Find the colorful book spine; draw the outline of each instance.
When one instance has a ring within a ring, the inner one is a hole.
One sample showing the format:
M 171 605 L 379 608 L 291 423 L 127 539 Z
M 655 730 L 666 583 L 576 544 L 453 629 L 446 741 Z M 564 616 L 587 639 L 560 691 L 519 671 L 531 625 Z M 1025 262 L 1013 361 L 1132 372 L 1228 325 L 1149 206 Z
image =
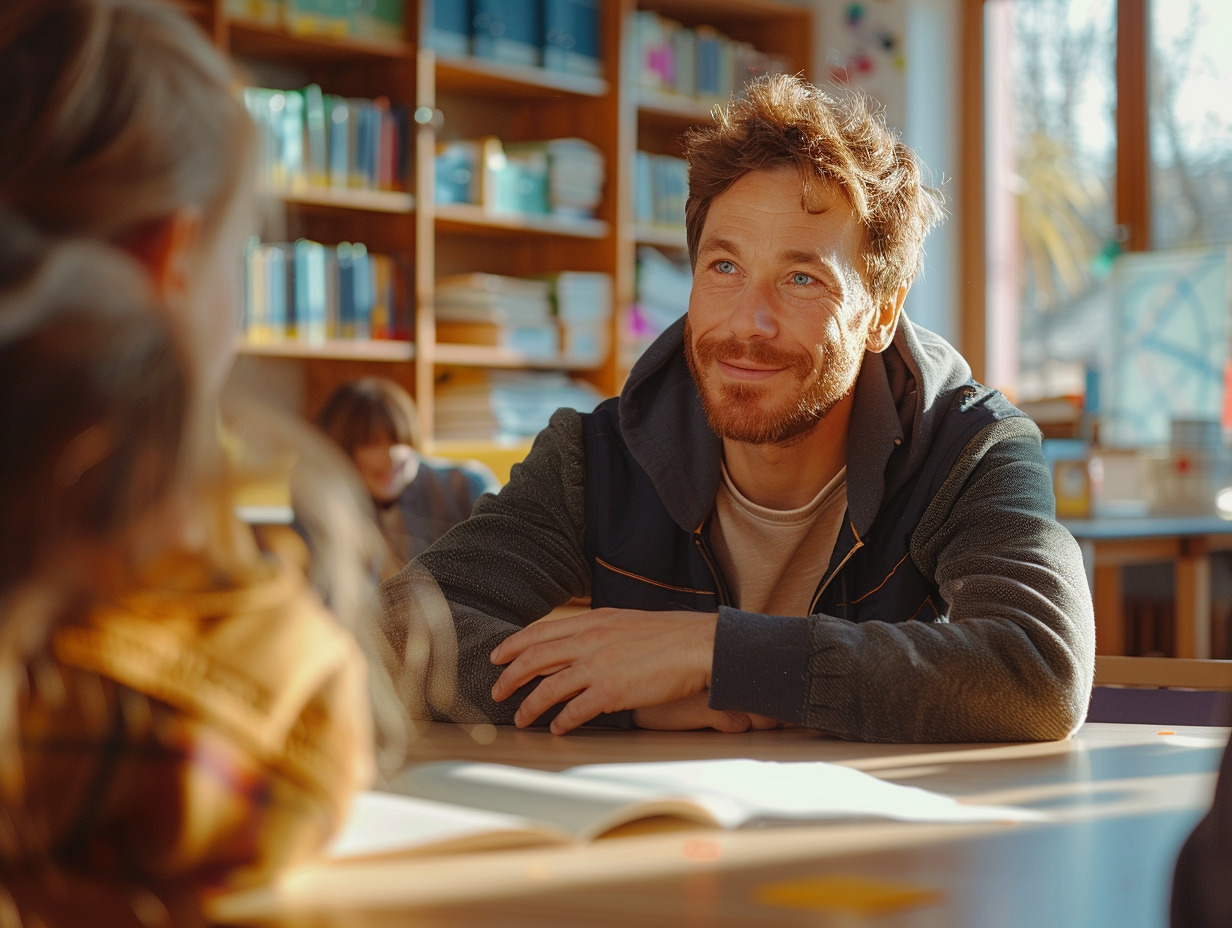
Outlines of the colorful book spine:
M 411 314 L 405 300 L 399 299 L 410 281 L 401 262 L 390 255 L 372 254 L 363 243 L 344 242 L 332 247 L 303 238 L 293 243 L 264 243 L 253 239 L 245 249 L 243 330 L 247 341 L 258 345 L 290 340 L 317 345 L 329 339 L 409 339 L 411 330 Z

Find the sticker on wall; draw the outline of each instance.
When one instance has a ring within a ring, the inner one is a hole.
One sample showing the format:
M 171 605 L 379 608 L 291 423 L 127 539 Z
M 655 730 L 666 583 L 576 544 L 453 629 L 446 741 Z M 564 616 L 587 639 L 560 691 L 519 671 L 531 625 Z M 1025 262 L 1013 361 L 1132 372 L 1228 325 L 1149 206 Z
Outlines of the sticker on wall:
M 828 58 L 830 80 L 837 84 L 865 85 L 891 71 L 902 72 L 905 68 L 901 27 L 904 17 L 900 0 L 879 0 L 873 3 L 850 3 L 843 8 L 842 27 L 837 46 L 831 49 Z

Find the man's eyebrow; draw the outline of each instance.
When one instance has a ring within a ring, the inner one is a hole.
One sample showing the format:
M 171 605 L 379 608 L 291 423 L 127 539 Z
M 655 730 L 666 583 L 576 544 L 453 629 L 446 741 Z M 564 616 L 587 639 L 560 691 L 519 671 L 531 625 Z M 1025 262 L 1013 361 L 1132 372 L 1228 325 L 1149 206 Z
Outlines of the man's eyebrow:
M 699 248 L 699 255 L 713 251 L 730 253 L 738 256 L 740 253 L 740 249 L 734 241 L 724 238 L 709 238 L 702 241 Z
M 783 263 L 800 264 L 806 264 L 818 267 L 829 269 L 830 263 L 816 253 L 803 250 L 787 250 L 780 253 L 779 258 Z

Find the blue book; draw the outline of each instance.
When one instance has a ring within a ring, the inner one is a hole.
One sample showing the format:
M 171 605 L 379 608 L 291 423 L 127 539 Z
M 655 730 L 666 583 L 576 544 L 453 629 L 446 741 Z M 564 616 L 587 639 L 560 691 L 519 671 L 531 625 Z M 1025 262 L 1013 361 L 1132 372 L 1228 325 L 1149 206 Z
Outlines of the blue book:
M 377 165 L 379 154 L 380 117 L 372 101 L 361 99 L 352 99 L 347 101 L 351 112 L 353 142 L 350 186 L 360 188 L 371 189 L 377 186 Z
M 286 284 L 287 278 L 285 255 L 282 249 L 276 245 L 269 245 L 264 251 L 266 294 L 265 292 L 266 323 L 270 337 L 277 341 L 286 337 L 287 300 Z
M 344 188 L 350 186 L 351 138 L 351 112 L 347 101 L 341 97 L 330 95 L 325 98 L 326 110 L 328 118 L 329 178 L 330 186 Z
M 353 315 L 352 328 L 349 337 L 366 340 L 370 337 L 370 323 L 374 299 L 372 268 L 366 246 L 360 243 L 353 243 L 352 248 L 351 259 L 353 295 L 352 308 Z
M 602 68 L 599 23 L 599 0 L 543 0 L 544 37 L 543 44 L 543 65 L 546 69 L 597 77 L 602 75 Z
M 542 41 L 543 33 L 541 0 L 473 0 L 474 10 L 472 21 L 472 51 L 475 56 L 522 66 L 539 66 L 542 61 Z
M 461 57 L 469 54 L 471 50 L 471 27 L 473 14 L 469 0 L 432 0 L 427 9 L 428 22 L 426 26 L 426 45 L 442 55 Z
M 305 239 L 298 239 L 294 246 L 296 334 L 299 339 L 317 344 L 326 338 L 325 323 L 326 310 L 325 287 L 325 247 L 319 243 Z
M 354 338 L 355 320 L 355 306 L 354 299 L 355 291 L 353 267 L 353 246 L 346 241 L 337 245 L 338 301 L 338 338 Z
M 329 162 L 327 120 L 324 97 L 320 85 L 310 84 L 302 90 L 304 100 L 307 177 L 311 185 L 322 186 L 328 184 Z

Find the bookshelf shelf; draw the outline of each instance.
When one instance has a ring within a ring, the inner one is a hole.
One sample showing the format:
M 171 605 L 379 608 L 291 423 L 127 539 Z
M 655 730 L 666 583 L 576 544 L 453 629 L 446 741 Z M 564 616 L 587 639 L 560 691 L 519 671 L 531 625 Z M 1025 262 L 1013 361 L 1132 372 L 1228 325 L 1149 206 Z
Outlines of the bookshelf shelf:
M 594 369 L 593 363 L 576 362 L 559 356 L 551 357 L 528 356 L 518 351 L 482 345 L 438 343 L 433 347 L 434 363 L 443 366 L 475 367 L 511 369 L 529 368 L 578 371 Z
M 467 232 L 486 231 L 501 235 L 531 232 L 587 239 L 603 239 L 609 234 L 609 225 L 602 220 L 567 219 L 529 214 L 508 214 L 494 213 L 479 206 L 464 204 L 439 205 L 436 209 L 436 226 L 439 231 Z
M 723 101 L 715 99 L 704 99 L 659 93 L 649 89 L 641 88 L 638 92 L 637 106 L 639 117 L 653 121 L 664 121 L 693 123 L 706 122 L 710 119 L 712 108 Z
M 323 187 L 310 187 L 297 190 L 276 190 L 264 191 L 266 195 L 290 204 L 354 210 L 403 214 L 411 213 L 415 208 L 415 197 L 411 194 L 399 191 L 352 189 L 335 189 Z
M 687 248 L 686 233 L 684 227 L 669 227 L 644 224 L 638 224 L 633 227 L 630 237 L 636 244 L 660 247 L 683 249 Z
M 471 93 L 484 93 L 520 97 L 552 96 L 562 94 L 591 97 L 603 97 L 608 91 L 608 83 L 601 78 L 569 74 L 532 67 L 518 66 L 469 57 L 437 56 L 436 61 L 437 90 Z
M 236 57 L 251 57 L 283 62 L 300 63 L 364 61 L 375 57 L 393 60 L 414 58 L 415 47 L 407 42 L 372 38 L 364 38 L 349 36 L 299 35 L 288 32 L 284 27 L 240 18 L 228 19 L 230 50 Z
M 288 341 L 257 343 L 241 341 L 238 347 L 240 353 L 252 356 L 274 358 L 391 362 L 410 361 L 415 358 L 415 347 L 411 342 L 392 340 L 329 340 L 319 343 Z

